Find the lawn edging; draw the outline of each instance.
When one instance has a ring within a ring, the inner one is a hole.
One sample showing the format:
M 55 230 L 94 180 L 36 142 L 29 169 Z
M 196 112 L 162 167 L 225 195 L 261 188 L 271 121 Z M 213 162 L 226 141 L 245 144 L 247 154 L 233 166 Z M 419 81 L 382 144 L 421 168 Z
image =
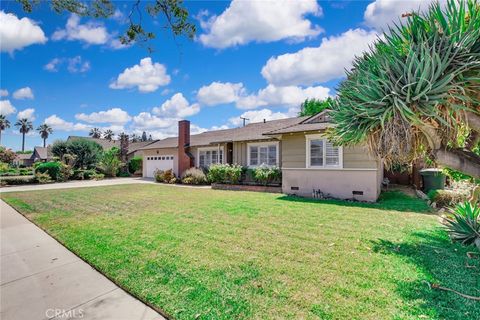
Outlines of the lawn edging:
M 243 191 L 261 192 L 276 193 L 282 193 L 282 187 L 280 186 L 273 186 L 251 185 L 230 184 L 226 184 L 212 183 L 210 188 L 217 190 Z

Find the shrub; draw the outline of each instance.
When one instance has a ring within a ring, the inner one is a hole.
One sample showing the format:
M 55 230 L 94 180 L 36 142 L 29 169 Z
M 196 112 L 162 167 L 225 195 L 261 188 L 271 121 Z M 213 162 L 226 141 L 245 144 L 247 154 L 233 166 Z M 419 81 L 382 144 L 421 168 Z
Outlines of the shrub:
M 92 174 L 90 177 L 90 179 L 95 180 L 103 180 L 105 176 L 105 175 L 101 173 L 94 173 L 96 174 Z
M 132 175 L 128 172 L 125 172 L 121 171 L 117 173 L 117 177 L 129 177 Z
M 98 167 L 106 176 L 113 177 L 117 176 L 119 170 L 122 166 L 123 165 L 119 157 L 120 151 L 117 147 L 112 147 L 111 149 L 104 151 L 101 160 L 98 166 Z
M 48 172 L 41 173 L 39 172 L 35 174 L 35 178 L 38 183 L 42 184 L 49 183 L 53 181 Z
M 278 167 L 274 166 L 270 167 L 265 165 L 261 165 L 253 170 L 253 176 L 256 181 L 261 184 L 266 185 L 273 182 L 279 181 L 281 178 L 281 171 Z
M 215 164 L 210 166 L 208 172 L 207 177 L 209 182 L 216 183 L 228 183 L 235 184 L 239 182 L 242 174 L 242 166 L 238 165 L 220 164 Z
M 61 165 L 63 165 L 59 162 L 43 162 L 45 163 L 41 163 L 36 166 L 35 173 L 48 173 L 52 180 L 53 180 L 57 181 L 60 177 L 61 169 Z
M 170 169 L 165 171 L 161 170 L 156 170 L 154 173 L 154 177 L 156 182 L 163 183 L 176 183 L 176 178 L 174 174 L 172 169 Z
M 9 170 L 10 169 L 8 163 L 2 162 L 0 160 L 0 172 L 4 172 Z
M 128 164 L 128 168 L 130 173 L 133 174 L 141 168 L 142 164 L 142 157 L 138 156 L 135 156 L 130 160 Z
M 463 204 L 458 204 L 453 212 L 451 217 L 446 219 L 447 230 L 449 233 L 452 240 L 460 242 L 464 245 L 475 245 L 480 251 L 480 206 L 477 204 L 473 205 L 468 202 L 461 203 Z
M 428 194 L 428 196 L 431 201 L 436 203 L 437 207 L 443 207 L 454 206 L 460 203 L 467 201 L 469 194 L 468 192 L 457 191 L 449 190 L 431 190 Z
M 36 180 L 35 176 L 16 176 L 12 177 L 7 176 L 3 177 L 0 177 L 0 183 L 3 185 L 16 185 L 27 184 L 31 184 L 36 182 Z
M 79 180 L 86 180 L 91 179 L 91 176 L 97 174 L 96 170 L 94 169 L 74 169 L 73 172 L 72 179 Z
M 207 184 L 208 182 L 207 178 L 204 172 L 200 169 L 194 168 L 190 168 L 185 171 L 182 176 L 182 183 L 196 185 Z

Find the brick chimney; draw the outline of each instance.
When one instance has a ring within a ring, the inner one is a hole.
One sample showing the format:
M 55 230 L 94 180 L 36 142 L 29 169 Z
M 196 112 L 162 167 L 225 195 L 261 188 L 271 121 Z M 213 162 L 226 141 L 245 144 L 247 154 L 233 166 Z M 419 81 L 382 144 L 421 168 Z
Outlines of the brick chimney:
M 179 128 L 178 137 L 178 155 L 177 159 L 178 163 L 178 174 L 180 178 L 184 171 L 192 167 L 193 167 L 193 156 L 189 153 L 190 139 L 190 121 L 186 120 L 182 120 L 178 122 L 178 130 Z

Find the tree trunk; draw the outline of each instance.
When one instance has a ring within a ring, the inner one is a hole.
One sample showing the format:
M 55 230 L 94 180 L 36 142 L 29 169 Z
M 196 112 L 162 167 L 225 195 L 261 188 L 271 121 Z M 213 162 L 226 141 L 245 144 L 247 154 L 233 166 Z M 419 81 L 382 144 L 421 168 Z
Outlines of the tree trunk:
M 22 133 L 22 152 L 24 152 L 25 144 L 25 133 Z
M 1 144 L 1 136 L 2 130 L 0 130 L 0 146 Z
M 480 156 L 479 156 L 468 150 L 460 149 L 442 149 L 444 148 L 434 151 L 436 162 L 441 165 L 461 172 L 471 176 L 475 178 L 480 179 Z
M 46 138 L 44 138 L 43 141 L 43 146 L 45 149 L 46 145 Z

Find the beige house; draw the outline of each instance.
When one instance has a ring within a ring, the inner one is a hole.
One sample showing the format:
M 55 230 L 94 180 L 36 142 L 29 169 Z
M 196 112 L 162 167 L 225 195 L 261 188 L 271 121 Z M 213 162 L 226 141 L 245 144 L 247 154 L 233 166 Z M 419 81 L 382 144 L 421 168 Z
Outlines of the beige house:
M 367 201 L 375 201 L 380 193 L 383 176 L 383 167 L 381 161 L 370 156 L 365 147 L 336 147 L 323 136 L 325 131 L 330 125 L 327 112 L 325 112 L 311 117 L 300 117 L 252 123 L 240 128 L 212 131 L 190 136 L 190 123 L 186 121 L 179 121 L 179 136 L 156 141 L 139 149 L 143 156 L 143 177 L 153 177 L 154 171 L 172 169 L 178 177 L 189 167 L 207 167 L 212 164 L 219 163 L 237 164 L 252 168 L 263 164 L 280 167 L 282 171 L 282 189 L 285 194 L 294 194 L 306 197 L 313 197 L 322 194 L 337 198 Z

